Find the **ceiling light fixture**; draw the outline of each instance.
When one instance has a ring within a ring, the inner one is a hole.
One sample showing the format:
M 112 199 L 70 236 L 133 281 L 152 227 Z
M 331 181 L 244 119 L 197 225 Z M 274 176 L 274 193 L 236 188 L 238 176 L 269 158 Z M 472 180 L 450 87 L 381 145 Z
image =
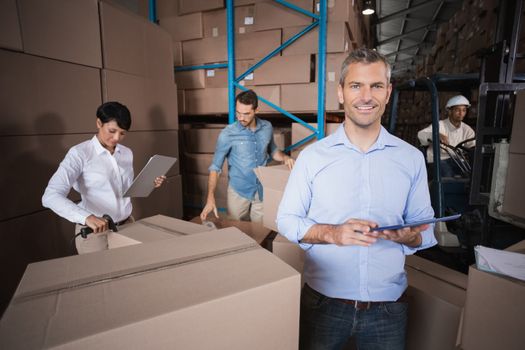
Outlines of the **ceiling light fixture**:
M 364 7 L 362 11 L 362 14 L 365 15 L 371 15 L 375 13 L 375 11 L 372 5 L 372 0 L 365 0 L 364 3 Z

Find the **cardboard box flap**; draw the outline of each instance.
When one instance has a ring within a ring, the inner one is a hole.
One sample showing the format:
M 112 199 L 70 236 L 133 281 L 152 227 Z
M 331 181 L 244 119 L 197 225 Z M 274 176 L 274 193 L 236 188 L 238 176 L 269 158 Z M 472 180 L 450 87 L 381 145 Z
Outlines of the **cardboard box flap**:
M 139 220 L 138 222 L 146 226 L 159 230 L 167 232 L 173 235 L 185 235 L 211 231 L 214 229 L 197 223 L 182 220 L 163 215 L 156 215 L 150 217 Z
M 108 244 L 112 240 L 113 236 L 118 236 L 116 235 L 124 236 L 137 241 L 144 243 L 165 239 L 170 239 L 175 236 L 179 236 L 183 235 L 169 232 L 150 226 L 139 221 L 131 224 L 126 225 L 119 229 L 118 233 L 112 233 L 114 232 L 108 234 Z
M 238 251 L 252 249 L 258 246 L 256 242 L 236 228 L 232 227 L 211 232 L 192 235 L 173 240 L 163 240 L 94 253 L 50 260 L 37 263 L 29 264 L 15 294 L 15 298 L 29 298 L 36 295 L 50 293 L 56 291 L 85 286 L 100 282 L 143 272 L 209 258 Z
M 289 177 L 290 171 L 286 165 L 277 165 L 279 166 L 274 166 L 258 167 L 254 169 L 255 174 L 261 182 L 264 188 L 269 187 L 267 188 L 283 191 L 285 187 Z
M 460 288 L 466 290 L 468 282 L 468 276 L 464 274 L 428 260 L 415 255 L 410 255 L 406 257 L 405 264 L 419 271 L 428 275 L 436 278 Z

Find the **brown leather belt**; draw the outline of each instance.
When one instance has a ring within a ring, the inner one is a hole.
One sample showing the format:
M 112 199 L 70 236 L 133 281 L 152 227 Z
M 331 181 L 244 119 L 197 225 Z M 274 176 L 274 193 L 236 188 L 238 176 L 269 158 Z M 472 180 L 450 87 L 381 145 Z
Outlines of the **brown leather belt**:
M 334 298 L 334 300 L 350 305 L 351 305 L 357 310 L 367 310 L 371 308 L 373 306 L 378 306 L 384 304 L 399 302 L 406 302 L 407 298 L 405 293 L 403 293 L 400 298 L 396 301 L 361 301 L 345 299 Z

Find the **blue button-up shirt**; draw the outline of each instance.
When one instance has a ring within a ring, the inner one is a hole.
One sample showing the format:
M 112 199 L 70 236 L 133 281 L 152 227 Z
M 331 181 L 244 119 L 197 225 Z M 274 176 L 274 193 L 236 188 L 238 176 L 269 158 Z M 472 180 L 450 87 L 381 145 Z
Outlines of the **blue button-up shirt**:
M 259 166 L 266 166 L 272 155 L 278 150 L 273 138 L 273 129 L 270 122 L 257 118 L 256 121 L 256 129 L 253 131 L 236 122 L 225 127 L 220 134 L 217 141 L 215 154 L 209 170 L 220 173 L 225 159 L 228 158 L 228 165 L 229 185 L 241 196 L 252 201 L 256 192 L 261 200 L 263 199 L 263 189 L 254 172 L 253 169 Z
M 342 124 L 335 133 L 306 148 L 299 156 L 291 173 L 278 211 L 277 220 L 279 232 L 298 244 L 313 224 L 341 224 L 352 218 L 372 220 L 383 226 L 428 219 L 434 216 L 430 201 L 427 177 L 423 154 L 414 147 L 392 135 L 382 127 L 378 139 L 365 153 L 349 141 Z M 422 245 L 416 249 L 389 240 L 379 239 L 369 247 L 353 245 L 339 246 L 332 244 L 299 244 L 306 252 L 304 272 L 305 281 L 314 289 L 330 297 L 367 301 L 392 301 L 398 299 L 407 286 L 406 274 L 404 270 L 405 255 L 412 254 L 417 250 L 427 248 L 437 243 L 433 233 L 433 224 L 422 233 Z

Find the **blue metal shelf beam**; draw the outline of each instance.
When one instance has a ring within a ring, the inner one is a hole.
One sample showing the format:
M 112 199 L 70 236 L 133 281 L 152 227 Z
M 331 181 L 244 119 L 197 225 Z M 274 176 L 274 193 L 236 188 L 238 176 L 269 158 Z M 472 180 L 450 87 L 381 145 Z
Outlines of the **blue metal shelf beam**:
M 318 42 L 319 46 L 318 59 L 318 98 L 317 121 L 317 128 L 311 126 L 296 116 L 267 100 L 264 97 L 258 96 L 261 101 L 282 114 L 306 127 L 313 132 L 313 134 L 291 146 L 287 148 L 287 151 L 303 144 L 316 137 L 321 140 L 325 135 L 325 105 L 326 83 L 326 31 L 327 25 L 326 0 L 320 0 L 319 5 L 319 15 L 308 11 L 301 8 L 284 0 L 273 0 L 284 6 L 300 13 L 314 19 L 312 23 L 286 41 L 247 70 L 236 78 L 235 75 L 235 43 L 234 20 L 234 0 L 226 0 L 227 28 L 227 45 L 228 59 L 227 63 L 220 63 L 203 65 L 185 66 L 176 67 L 174 71 L 188 71 L 200 69 L 207 69 L 228 68 L 228 89 L 229 111 L 228 119 L 230 124 L 235 121 L 235 90 L 238 88 L 244 91 L 248 89 L 239 84 L 241 81 L 270 59 L 317 26 L 319 26 L 319 33 Z M 156 21 L 155 0 L 149 0 L 150 6 L 150 20 Z

